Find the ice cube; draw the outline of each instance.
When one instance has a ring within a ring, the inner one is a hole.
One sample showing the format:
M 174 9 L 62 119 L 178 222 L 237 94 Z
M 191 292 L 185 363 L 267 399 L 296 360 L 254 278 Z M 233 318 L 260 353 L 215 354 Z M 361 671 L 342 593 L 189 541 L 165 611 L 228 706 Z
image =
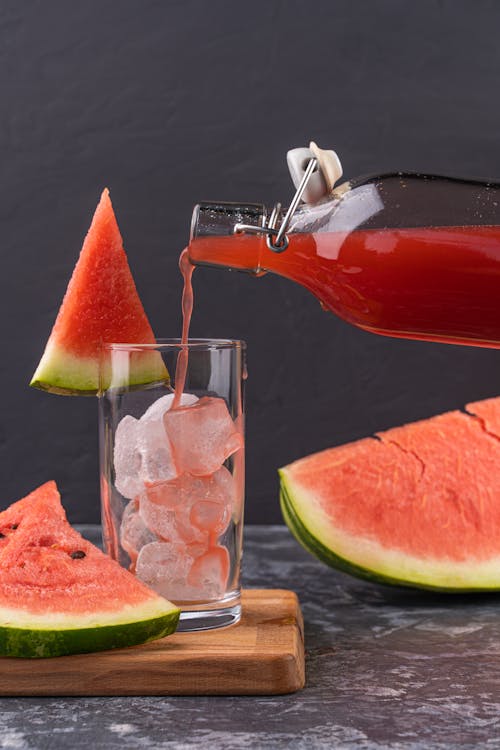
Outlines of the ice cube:
M 195 542 L 187 544 L 187 549 L 189 553 L 193 558 L 197 558 L 206 552 L 208 548 L 208 539 L 204 542 Z
M 228 527 L 235 499 L 235 487 L 232 475 L 225 467 L 222 467 L 210 477 L 198 478 L 203 484 L 204 493 L 200 492 L 192 503 L 189 518 L 191 525 L 201 530 L 220 536 Z
M 227 507 L 220 504 L 209 501 L 199 501 L 191 508 L 190 519 L 191 523 L 197 528 L 220 535 L 227 528 L 229 520 L 229 512 Z
M 158 541 L 156 536 L 146 527 L 139 513 L 137 501 L 133 500 L 125 507 L 123 514 L 120 527 L 120 539 L 121 545 L 128 554 L 133 564 L 135 562 L 142 547 L 153 542 Z
M 185 543 L 206 542 L 207 534 L 191 524 L 189 519 L 189 515 L 192 505 L 200 496 L 204 496 L 204 487 L 199 478 L 188 475 L 182 475 L 173 480 L 152 486 L 146 486 L 144 493 L 140 496 L 140 511 L 145 524 L 155 533 L 164 539 L 171 541 L 181 541 Z
M 178 475 L 172 452 L 171 445 L 164 428 L 162 420 L 151 418 L 147 420 L 140 418 L 137 439 L 137 448 L 141 456 L 141 467 L 139 473 L 142 483 L 156 483 L 173 479 Z
M 207 499 L 217 500 L 217 501 L 228 505 L 232 505 L 235 499 L 234 496 L 236 488 L 234 479 L 230 471 L 223 466 L 212 475 L 212 482 L 209 486 L 209 495 L 207 495 Z
M 225 460 L 242 446 L 243 438 L 236 428 L 223 399 L 212 397 L 203 397 L 193 406 L 167 411 L 163 417 L 166 432 L 171 442 L 174 456 L 179 471 L 201 476 L 212 474 L 223 464 Z
M 224 547 L 220 546 L 215 546 L 210 549 L 203 555 L 195 559 L 192 564 L 191 568 L 187 577 L 187 584 L 198 592 L 198 599 L 213 600 L 222 599 L 226 591 L 230 563 L 228 550 Z
M 115 486 L 124 497 L 132 499 L 138 496 L 143 490 L 145 483 L 155 483 L 169 480 L 177 476 L 177 472 L 172 453 L 171 445 L 165 430 L 162 418 L 164 412 L 169 405 L 163 399 L 173 400 L 173 395 L 169 394 L 156 401 L 139 420 L 129 415 L 125 416 L 118 425 L 115 435 L 114 460 L 115 472 Z
M 141 418 L 141 420 L 147 420 L 152 418 L 157 419 L 162 418 L 165 413 L 170 410 L 175 397 L 175 393 L 170 393 L 154 401 L 146 411 Z M 196 403 L 198 399 L 194 394 L 182 393 L 180 400 L 180 406 L 190 406 Z
M 118 424 L 115 435 L 114 452 L 115 484 L 116 488 L 125 498 L 134 499 L 141 491 L 144 485 L 139 475 L 142 465 L 142 456 L 138 446 L 138 439 L 140 427 L 138 420 L 128 414 Z
M 136 565 L 136 574 L 143 582 L 168 599 L 183 599 L 186 592 L 186 577 L 194 560 L 188 552 L 185 544 L 168 542 L 153 542 L 143 547 L 139 554 Z
M 146 485 L 145 490 L 146 499 L 150 502 L 168 509 L 173 509 L 181 503 L 183 498 L 182 491 L 182 480 L 180 477 L 177 481 L 173 480 L 168 482 Z
M 226 467 L 222 467 L 211 476 L 203 477 L 184 474 L 171 481 L 145 487 L 145 491 L 140 498 L 140 511 L 145 524 L 160 537 L 173 541 L 183 541 L 187 543 L 206 542 L 208 533 L 219 535 L 223 533 L 228 526 L 234 502 L 235 489 L 233 479 Z
M 171 508 L 160 503 L 152 502 L 149 500 L 148 496 L 145 492 L 139 499 L 140 516 L 145 524 L 151 531 L 164 540 L 175 542 L 183 540 L 178 531 L 175 519 L 175 511 Z
M 164 414 L 171 409 L 175 394 L 169 393 L 155 401 L 146 411 L 140 419 L 139 440 L 139 447 L 142 457 L 141 477 L 145 483 L 157 483 L 167 481 L 176 477 L 178 473 L 174 460 L 170 441 L 165 430 L 163 419 Z M 181 403 L 186 407 L 197 402 L 197 397 L 191 394 L 182 394 Z

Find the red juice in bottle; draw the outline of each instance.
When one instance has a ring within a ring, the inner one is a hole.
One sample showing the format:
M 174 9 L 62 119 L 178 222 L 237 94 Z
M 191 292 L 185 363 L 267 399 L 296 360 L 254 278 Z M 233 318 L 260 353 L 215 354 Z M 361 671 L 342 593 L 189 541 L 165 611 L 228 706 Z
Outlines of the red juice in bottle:
M 232 237 L 201 237 L 190 245 L 190 258 L 196 264 L 206 263 L 250 270 L 258 274 L 271 271 L 301 284 L 314 294 L 324 306 L 346 321 L 368 331 L 390 336 L 498 347 L 500 343 L 500 226 L 463 227 L 410 228 L 355 231 L 348 234 L 300 234 L 291 236 L 285 253 L 277 254 L 268 249 L 264 239 L 250 235 L 236 235 Z
M 257 227 L 263 226 L 266 216 L 264 207 L 233 204 L 201 204 L 195 213 L 188 258 L 195 264 L 207 264 L 247 270 L 257 275 L 270 271 L 299 283 L 313 293 L 323 306 L 351 324 L 371 332 L 396 337 L 500 348 L 500 186 L 452 179 L 396 174 L 362 180 L 354 187 L 349 183 L 328 201 L 298 211 L 287 233 L 288 245 L 279 253 L 268 246 L 265 233 L 238 232 L 242 214 Z

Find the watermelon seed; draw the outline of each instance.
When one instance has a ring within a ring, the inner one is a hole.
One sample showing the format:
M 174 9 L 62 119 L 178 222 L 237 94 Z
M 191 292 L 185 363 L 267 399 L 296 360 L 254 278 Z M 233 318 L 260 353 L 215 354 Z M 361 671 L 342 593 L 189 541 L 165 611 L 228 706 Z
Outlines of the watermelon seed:
M 86 557 L 86 553 L 84 551 L 80 550 L 77 550 L 69 554 L 72 559 L 82 559 Z
M 0 532 L 0 539 L 3 538 L 5 538 L 5 534 L 4 534 Z
M 12 530 L 16 530 L 18 528 L 19 524 L 11 524 L 10 527 Z

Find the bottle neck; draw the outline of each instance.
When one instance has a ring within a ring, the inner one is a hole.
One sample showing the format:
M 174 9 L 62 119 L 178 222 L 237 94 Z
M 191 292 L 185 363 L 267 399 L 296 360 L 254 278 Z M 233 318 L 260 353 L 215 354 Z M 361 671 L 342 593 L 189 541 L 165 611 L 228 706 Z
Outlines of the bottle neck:
M 191 235 L 188 251 L 191 262 L 196 265 L 210 265 L 245 270 L 256 274 L 260 273 L 260 259 L 262 244 L 265 240 L 265 234 L 261 234 L 258 230 L 266 225 L 267 211 L 263 204 L 253 204 L 206 202 L 198 204 L 194 209 L 191 226 Z M 255 234 L 251 232 L 238 233 L 237 229 L 239 225 L 257 229 Z

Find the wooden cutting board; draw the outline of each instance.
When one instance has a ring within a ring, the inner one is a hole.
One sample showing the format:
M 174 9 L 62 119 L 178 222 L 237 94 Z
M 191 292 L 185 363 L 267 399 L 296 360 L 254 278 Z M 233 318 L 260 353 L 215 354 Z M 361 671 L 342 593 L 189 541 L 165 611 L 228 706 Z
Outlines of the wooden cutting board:
M 242 593 L 242 618 L 239 624 L 228 628 L 203 632 L 179 634 L 141 646 L 97 653 L 36 660 L 0 658 L 0 696 L 11 696 L 202 695 L 257 695 L 290 693 L 302 688 L 305 682 L 303 624 L 299 603 L 295 594 L 287 590 L 247 590 Z

